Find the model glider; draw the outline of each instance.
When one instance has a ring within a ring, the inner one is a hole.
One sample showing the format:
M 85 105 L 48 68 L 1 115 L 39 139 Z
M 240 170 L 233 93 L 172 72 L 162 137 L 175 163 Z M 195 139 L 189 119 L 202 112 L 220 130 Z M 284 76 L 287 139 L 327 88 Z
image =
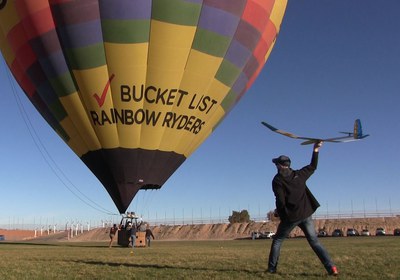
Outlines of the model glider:
M 360 119 L 356 119 L 354 125 L 354 127 L 353 132 L 339 132 L 347 135 L 338 137 L 324 139 L 322 138 L 315 138 L 298 136 L 294 134 L 278 129 L 269 124 L 265 122 L 262 122 L 262 124 L 274 132 L 284 135 L 291 138 L 306 140 L 300 144 L 305 145 L 306 145 L 322 141 L 325 142 L 332 142 L 337 143 L 354 141 L 359 140 L 365 138 L 370 135 L 362 133 L 362 128 Z

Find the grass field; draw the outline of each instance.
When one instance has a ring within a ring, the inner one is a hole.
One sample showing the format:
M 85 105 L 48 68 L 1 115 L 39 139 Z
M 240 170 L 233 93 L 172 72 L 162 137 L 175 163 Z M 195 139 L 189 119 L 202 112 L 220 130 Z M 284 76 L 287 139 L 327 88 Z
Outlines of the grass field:
M 190 241 L 170 242 L 154 241 L 151 248 L 135 248 L 131 254 L 131 249 L 118 247 L 108 248 L 106 243 L 56 243 L 52 244 L 32 243 L 0 243 L 0 279 L 186 279 L 321 279 L 326 279 L 328 276 L 317 258 L 309 247 L 305 239 L 291 239 L 284 242 L 282 249 L 278 273 L 272 275 L 265 272 L 271 240 L 211 241 Z M 400 237 L 361 237 L 345 238 L 325 238 L 320 240 L 328 250 L 340 271 L 339 279 L 400 279 Z

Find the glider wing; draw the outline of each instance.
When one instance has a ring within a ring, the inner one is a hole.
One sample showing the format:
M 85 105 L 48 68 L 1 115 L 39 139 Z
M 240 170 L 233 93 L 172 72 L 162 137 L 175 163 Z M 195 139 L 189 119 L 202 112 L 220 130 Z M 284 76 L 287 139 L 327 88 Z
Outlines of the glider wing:
M 307 140 L 303 142 L 300 144 L 305 145 L 311 144 L 322 141 L 325 142 L 331 142 L 338 143 L 354 141 L 362 139 L 370 135 L 365 135 L 362 133 L 361 122 L 358 118 L 354 124 L 354 132 L 341 132 L 348 135 L 346 136 L 337 137 L 329 138 L 315 138 L 299 136 L 289 132 L 284 131 L 273 126 L 265 122 L 261 123 L 272 131 L 283 135 L 291 138 L 298 139 Z

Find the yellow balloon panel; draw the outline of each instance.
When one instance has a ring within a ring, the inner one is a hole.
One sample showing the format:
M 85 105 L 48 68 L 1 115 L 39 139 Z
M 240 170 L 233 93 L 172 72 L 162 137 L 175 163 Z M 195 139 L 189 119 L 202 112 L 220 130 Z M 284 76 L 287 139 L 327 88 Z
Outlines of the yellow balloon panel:
M 107 66 L 109 74 L 113 77 L 110 84 L 111 88 L 111 93 L 114 113 L 114 117 L 117 127 L 119 141 L 119 145 L 124 148 L 140 148 L 141 124 L 144 118 L 143 108 L 144 104 L 144 100 L 141 96 L 142 89 L 146 83 L 147 62 L 148 52 L 148 43 L 132 44 L 125 44 L 105 43 L 105 50 L 107 61 Z
M 82 103 L 78 93 L 74 93 L 64 97 L 60 97 L 60 101 L 65 109 L 68 113 L 68 117 L 64 119 L 68 120 L 65 125 L 62 123 L 63 128 L 72 139 L 78 139 L 74 141 L 79 145 L 78 150 L 73 150 L 80 156 L 90 151 L 97 150 L 101 148 L 99 140 L 93 129 L 89 120 L 87 117 L 87 113 L 85 109 L 82 105 Z

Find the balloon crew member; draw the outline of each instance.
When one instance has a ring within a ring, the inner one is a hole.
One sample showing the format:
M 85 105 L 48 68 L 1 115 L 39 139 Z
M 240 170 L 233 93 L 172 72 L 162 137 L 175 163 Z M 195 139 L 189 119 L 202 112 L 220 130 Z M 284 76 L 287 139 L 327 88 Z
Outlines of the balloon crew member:
M 127 231 L 129 236 L 130 236 L 130 246 L 133 250 L 136 240 L 136 235 L 137 229 L 136 225 L 135 225 L 130 222 L 128 222 L 126 230 Z
M 298 170 L 290 169 L 291 161 L 289 157 L 282 155 L 272 160 L 277 168 L 277 172 L 272 181 L 272 187 L 276 200 L 276 211 L 281 220 L 276 233 L 273 238 L 270 251 L 267 271 L 271 273 L 276 273 L 279 259 L 281 246 L 283 242 L 293 229 L 297 226 L 303 231 L 309 244 L 324 266 L 329 275 L 338 275 L 338 271 L 326 250 L 319 241 L 315 230 L 314 223 L 311 216 L 320 205 L 305 183 L 317 168 L 319 151 L 323 141 L 321 141 L 314 144 L 311 163 Z
M 115 236 L 119 229 L 115 223 L 110 229 L 109 236 L 110 237 L 109 248 L 113 247 L 112 246 L 113 241 Z
M 155 239 L 153 234 L 149 226 L 150 225 L 147 225 L 145 233 L 146 244 L 149 248 L 150 246 L 151 238 L 153 238 L 153 241 Z
M 133 223 L 129 222 L 127 228 L 127 230 L 130 236 L 131 246 L 132 250 L 134 248 L 136 241 L 136 234 L 138 230 L 142 224 L 142 222 L 138 225 L 137 226 L 136 222 L 132 224 Z

